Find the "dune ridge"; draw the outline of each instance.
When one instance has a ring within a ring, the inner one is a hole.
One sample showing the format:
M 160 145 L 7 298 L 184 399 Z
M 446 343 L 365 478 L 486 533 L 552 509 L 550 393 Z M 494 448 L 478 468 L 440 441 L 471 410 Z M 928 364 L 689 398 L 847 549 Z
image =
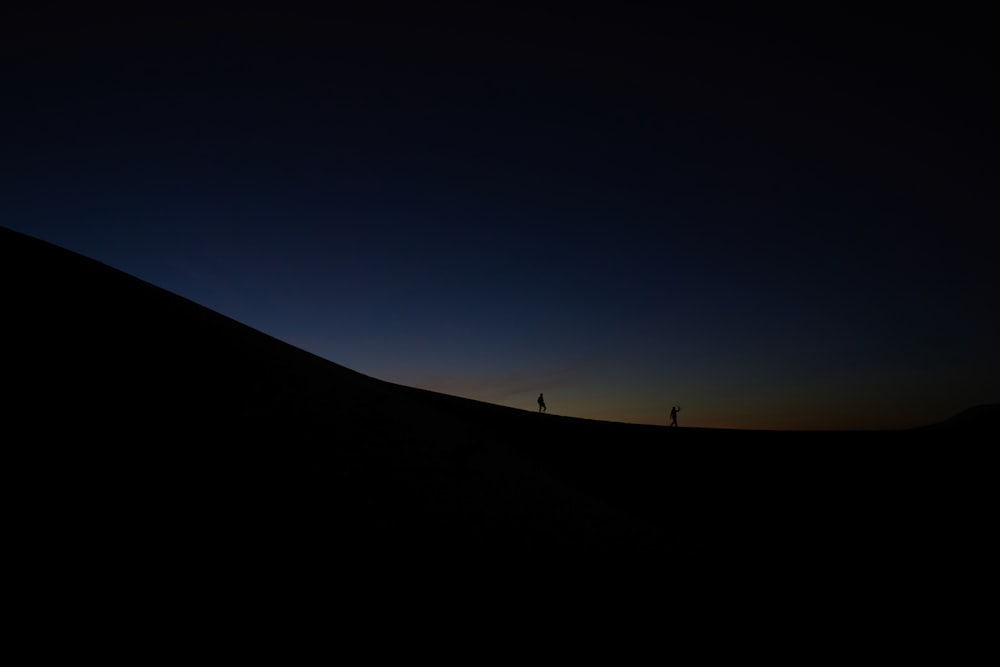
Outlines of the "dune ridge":
M 568 554 L 656 563 L 661 571 L 696 568 L 735 575 L 761 569 L 808 572 L 833 559 L 854 563 L 862 551 L 871 559 L 889 558 L 928 535 L 945 535 L 960 550 L 977 519 L 962 460 L 941 456 L 941 446 L 974 443 L 984 425 L 995 426 L 996 406 L 981 407 L 938 428 L 895 432 L 767 433 L 657 427 L 542 415 L 380 381 L 318 357 L 94 260 L 4 228 L 0 237 L 4 276 L 8 395 L 5 410 L 23 475 L 50 536 L 66 547 L 84 542 L 99 550 L 125 542 L 148 558 L 196 553 L 204 564 L 299 560 L 305 571 L 333 562 L 445 562 Z

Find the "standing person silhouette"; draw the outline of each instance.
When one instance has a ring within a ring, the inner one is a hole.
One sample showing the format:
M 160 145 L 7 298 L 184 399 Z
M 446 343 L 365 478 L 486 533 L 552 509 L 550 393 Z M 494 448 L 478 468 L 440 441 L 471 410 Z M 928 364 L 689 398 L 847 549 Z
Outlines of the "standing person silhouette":
M 537 401 L 539 408 L 539 412 L 544 412 L 546 411 L 546 407 L 542 392 L 540 393 L 538 398 Z
M 672 427 L 678 427 L 677 418 L 677 414 L 680 410 L 681 407 L 673 406 L 670 413 L 671 422 L 670 425 Z

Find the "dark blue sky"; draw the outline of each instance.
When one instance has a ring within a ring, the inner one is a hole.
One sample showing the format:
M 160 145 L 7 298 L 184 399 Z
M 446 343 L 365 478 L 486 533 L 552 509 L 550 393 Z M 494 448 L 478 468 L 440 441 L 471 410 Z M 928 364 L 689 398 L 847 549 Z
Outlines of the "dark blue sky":
M 430 16 L 415 12 L 363 17 L 301 11 L 214 10 L 33 16 L 25 9 L 4 10 L 1 224 L 88 255 L 352 369 L 386 380 L 528 409 L 542 391 L 553 413 L 644 423 L 667 423 L 670 405 L 682 405 L 681 425 L 765 428 L 905 427 L 935 421 L 974 404 L 1000 401 L 997 242 L 996 102 L 991 98 L 993 45 L 983 17 L 972 15 L 855 15 L 830 5 L 824 15 L 728 8 L 604 15 L 517 15 L 502 7 Z

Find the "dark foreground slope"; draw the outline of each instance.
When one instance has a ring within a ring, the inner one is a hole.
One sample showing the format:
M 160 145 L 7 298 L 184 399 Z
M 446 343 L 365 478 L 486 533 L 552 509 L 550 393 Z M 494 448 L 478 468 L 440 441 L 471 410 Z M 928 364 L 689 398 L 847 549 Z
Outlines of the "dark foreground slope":
M 968 481 L 978 432 L 957 428 L 891 433 L 758 433 L 641 426 L 541 415 L 381 382 L 302 351 L 175 295 L 84 257 L 5 229 L 0 246 L 4 283 L 7 448 L 24 461 L 15 469 L 26 489 L 23 504 L 26 527 L 48 539 L 43 559 L 61 559 L 70 551 L 112 560 L 138 569 L 163 560 L 183 565 L 160 573 L 205 571 L 223 579 L 279 569 L 289 576 L 312 577 L 375 568 L 385 573 L 407 571 L 418 563 L 459 564 L 529 560 L 555 555 L 570 563 L 594 557 L 649 564 L 673 586 L 687 578 L 793 572 L 809 580 L 881 568 L 904 557 L 975 550 L 979 510 L 976 485 Z
M 102 530 L 160 540 L 158 531 L 169 527 L 167 543 L 222 544 L 251 539 L 306 554 L 406 562 L 421 558 L 457 558 L 551 550 L 679 554 L 657 525 L 566 481 L 526 455 L 537 415 L 381 382 L 309 354 L 168 292 L 82 256 L 5 229 L 2 233 L 6 369 L 8 392 L 4 412 L 16 451 L 31 458 L 38 497 L 51 503 L 50 522 L 66 518 L 65 529 Z

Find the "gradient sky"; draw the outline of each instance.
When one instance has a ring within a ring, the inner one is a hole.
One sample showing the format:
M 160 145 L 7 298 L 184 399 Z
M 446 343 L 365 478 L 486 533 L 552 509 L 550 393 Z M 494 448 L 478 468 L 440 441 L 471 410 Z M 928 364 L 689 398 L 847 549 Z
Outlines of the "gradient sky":
M 993 38 L 984 17 L 972 15 L 853 15 L 830 5 L 822 15 L 720 7 L 611 15 L 523 15 L 486 3 L 475 13 L 392 13 L 375 16 L 209 9 L 183 16 L 167 10 L 35 16 L 26 8 L 3 9 L 0 224 L 92 257 L 337 363 L 380 379 L 531 410 L 544 391 L 550 413 L 651 424 L 668 424 L 670 406 L 681 405 L 680 425 L 752 428 L 890 428 L 935 422 L 976 404 L 1000 402 L 997 144 Z

